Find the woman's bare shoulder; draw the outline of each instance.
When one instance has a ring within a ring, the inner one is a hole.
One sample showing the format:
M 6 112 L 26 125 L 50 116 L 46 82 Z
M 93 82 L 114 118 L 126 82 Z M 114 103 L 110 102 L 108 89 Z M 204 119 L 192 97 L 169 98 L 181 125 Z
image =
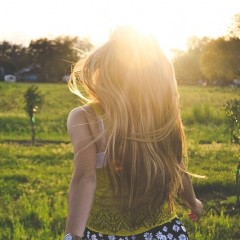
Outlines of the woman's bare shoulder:
M 91 106 L 87 105 L 84 106 L 78 107 L 77 107 L 70 111 L 69 116 L 68 114 L 67 125 L 68 133 L 70 134 L 72 133 L 73 135 L 75 131 L 83 130 L 86 129 L 90 130 L 90 133 L 94 134 L 92 135 L 96 134 L 96 129 L 98 126 L 98 122 L 97 117 L 94 111 Z
M 77 107 L 75 108 L 70 111 L 68 117 L 68 123 L 81 123 L 88 122 L 88 119 L 94 117 L 94 113 L 92 109 L 89 105 L 83 105 L 85 106 Z
M 78 125 L 78 124 L 82 124 L 87 121 L 86 120 L 86 119 L 83 107 L 79 107 L 72 109 L 68 115 L 67 122 L 68 131 L 71 127 Z

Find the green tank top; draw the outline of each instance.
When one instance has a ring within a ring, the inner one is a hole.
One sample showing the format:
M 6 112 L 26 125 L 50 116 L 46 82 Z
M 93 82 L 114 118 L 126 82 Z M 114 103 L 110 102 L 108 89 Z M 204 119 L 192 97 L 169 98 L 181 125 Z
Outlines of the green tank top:
M 167 203 L 165 203 L 158 215 L 155 217 L 154 222 L 152 221 L 150 222 L 145 220 L 144 216 L 142 216 L 142 224 L 136 228 L 130 227 L 129 219 L 127 215 L 121 211 L 121 204 L 118 198 L 112 192 L 107 172 L 104 168 L 97 168 L 97 185 L 94 202 L 91 211 L 90 216 L 88 220 L 87 226 L 90 230 L 104 234 L 108 235 L 125 236 L 133 235 L 141 233 L 147 231 L 152 228 L 159 226 L 171 220 L 176 217 L 176 213 L 171 211 Z

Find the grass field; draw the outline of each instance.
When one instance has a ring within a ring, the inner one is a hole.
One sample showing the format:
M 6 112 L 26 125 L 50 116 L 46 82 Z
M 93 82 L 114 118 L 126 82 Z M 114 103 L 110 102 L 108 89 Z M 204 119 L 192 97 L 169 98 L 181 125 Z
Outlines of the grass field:
M 39 88 L 44 95 L 44 105 L 36 119 L 37 128 L 36 135 L 38 146 L 30 146 L 30 131 L 28 119 L 24 110 L 24 100 L 23 95 L 29 84 L 16 84 L 0 83 L 0 200 L 0 239 L 63 239 L 67 210 L 67 194 L 72 168 L 72 149 L 66 131 L 66 117 L 71 109 L 80 104 L 79 100 L 69 92 L 65 84 L 38 84 Z M 189 168 L 191 172 L 206 175 L 205 179 L 193 179 L 195 189 L 198 196 L 205 204 L 205 214 L 198 224 L 188 221 L 186 208 L 179 210 L 179 215 L 188 229 L 191 239 L 200 240 L 216 240 L 220 239 L 231 240 L 240 240 L 240 209 L 236 207 L 235 184 L 235 173 L 237 165 L 240 160 L 240 145 L 229 145 L 229 134 L 224 123 L 225 117 L 222 107 L 227 100 L 240 97 L 240 89 L 209 87 L 180 86 L 180 96 L 182 115 L 186 130 L 189 150 Z

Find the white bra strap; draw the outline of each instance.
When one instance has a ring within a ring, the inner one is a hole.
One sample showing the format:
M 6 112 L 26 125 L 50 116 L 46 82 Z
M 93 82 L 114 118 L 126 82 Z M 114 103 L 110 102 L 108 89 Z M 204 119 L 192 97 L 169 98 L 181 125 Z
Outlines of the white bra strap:
M 104 128 L 104 124 L 102 118 L 98 117 L 99 123 L 99 128 L 101 133 L 104 132 L 105 126 Z

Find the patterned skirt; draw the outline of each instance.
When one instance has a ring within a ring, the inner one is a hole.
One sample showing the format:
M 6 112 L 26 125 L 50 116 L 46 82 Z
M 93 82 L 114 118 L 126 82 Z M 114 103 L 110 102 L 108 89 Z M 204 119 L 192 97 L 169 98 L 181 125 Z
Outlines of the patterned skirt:
M 189 240 L 188 235 L 185 228 L 182 224 L 180 220 L 178 218 L 174 218 L 174 219 L 160 226 L 151 229 L 145 232 L 139 234 L 128 236 L 121 236 L 107 235 L 92 231 L 86 228 L 86 229 L 84 233 L 84 239 L 93 240 Z

